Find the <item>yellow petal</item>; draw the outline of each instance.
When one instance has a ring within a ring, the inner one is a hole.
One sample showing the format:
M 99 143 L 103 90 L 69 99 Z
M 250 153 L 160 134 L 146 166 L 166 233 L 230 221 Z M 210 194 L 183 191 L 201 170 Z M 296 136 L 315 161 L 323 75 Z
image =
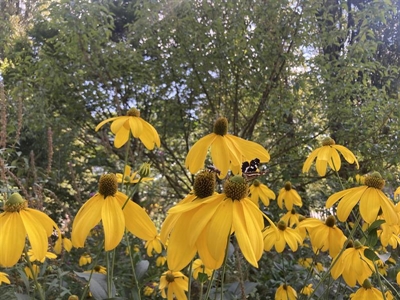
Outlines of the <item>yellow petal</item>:
M 360 187 L 352 188 L 352 192 L 345 195 L 339 203 L 338 207 L 337 208 L 337 218 L 342 222 L 346 221 L 351 211 L 358 202 L 361 196 L 364 192 L 365 191 L 365 187 L 364 186 Z
M 145 121 L 142 118 L 138 117 L 130 117 L 128 122 L 130 130 L 133 136 L 133 137 L 138 138 L 143 134 L 143 125 Z
M 121 116 L 116 118 L 115 118 L 110 127 L 111 131 L 115 134 L 119 131 L 124 128 L 129 129 L 129 121 L 130 117 L 128 116 Z
M 317 156 L 320 150 L 320 148 L 318 148 L 311 152 L 311 153 L 307 158 L 303 165 L 302 171 L 303 173 L 308 172 L 313 162 Z
M 359 164 L 354 154 L 347 148 L 343 146 L 339 145 L 332 145 L 332 147 L 333 147 L 339 151 L 343 156 L 347 162 L 351 163 L 351 164 L 355 162 L 357 166 L 357 170 L 359 168 Z
M 38 219 L 29 211 L 25 210 L 21 210 L 19 213 L 25 228 L 33 251 L 37 259 L 40 261 L 45 258 L 47 252 L 48 246 L 48 237 L 45 228 L 41 225 L 44 220 L 43 218 Z M 47 215 L 44 216 L 48 218 Z
M 105 200 L 101 213 L 102 222 L 104 230 L 105 240 L 104 248 L 107 252 L 115 248 L 120 242 L 124 233 L 125 227 L 125 218 L 120 205 L 115 197 L 109 196 Z
M 140 135 L 139 138 L 148 150 L 150 150 L 154 149 L 154 145 L 155 145 L 160 148 L 160 139 L 158 134 L 154 127 L 148 123 L 146 121 L 142 120 L 143 131 Z
M 0 214 L 0 243 L 1 247 L 0 256 L 0 265 L 3 267 L 11 267 L 17 263 L 20 258 L 23 251 L 25 245 L 26 231 L 23 223 L 19 213 L 10 213 L 7 212 Z
M 218 259 L 214 259 L 214 257 L 210 254 L 207 243 L 207 233 L 213 229 L 209 229 L 209 225 L 208 224 L 200 234 L 196 242 L 196 246 L 198 251 L 198 253 L 203 263 L 206 267 L 207 268 L 215 270 L 220 268 L 221 267 L 225 257 L 221 255 Z
M 212 218 L 209 223 L 210 229 L 207 233 L 207 244 L 209 248 L 210 253 L 213 258 L 217 260 L 225 256 L 226 247 L 228 246 L 228 239 L 231 233 L 232 226 L 233 210 L 233 204 L 232 200 L 228 199 L 221 203 L 217 210 Z
M 268 152 L 264 147 L 257 143 L 250 141 L 231 135 L 226 135 L 228 136 L 232 139 L 233 138 L 237 146 L 245 161 L 250 161 L 256 158 L 258 158 L 262 164 L 270 161 L 270 156 Z
M 86 239 L 89 234 L 90 230 L 100 222 L 101 218 L 101 211 L 105 200 L 101 195 L 97 193 L 97 194 L 88 200 L 80 209 L 75 217 L 72 227 L 72 232 L 71 239 L 73 246 L 78 248 L 83 247 Z
M 115 133 L 114 146 L 114 147 L 119 148 L 126 144 L 128 142 L 130 135 L 130 129 L 127 127 L 123 126 Z
M 220 169 L 220 178 L 224 178 L 229 170 L 230 164 L 232 159 L 236 160 L 238 159 L 236 153 L 232 152 L 230 150 L 226 140 L 225 137 L 217 135 L 217 136 L 214 140 L 213 144 L 211 146 L 211 155 L 213 164 L 219 171 Z
M 106 123 L 114 120 L 120 117 L 118 117 L 117 115 L 117 117 L 113 117 L 105 120 L 101 122 L 96 126 L 95 131 L 97 131 Z
M 331 169 L 335 171 L 339 171 L 341 167 L 341 162 L 339 154 L 335 148 L 331 147 L 331 158 L 328 162 Z
M 189 244 L 188 237 L 191 234 L 190 229 L 188 226 L 189 222 L 193 215 L 194 215 L 195 211 L 189 211 L 181 216 L 181 218 L 177 221 L 168 241 L 167 258 L 168 268 L 173 271 L 177 271 L 181 270 L 188 265 L 195 255 L 197 250 L 194 244 L 192 245 Z
M 130 200 L 129 200 L 123 210 L 123 213 L 125 217 L 125 225 L 128 230 L 133 234 L 139 238 L 145 240 L 150 240 L 154 239 L 157 235 L 157 230 L 153 222 L 143 208 L 137 204 Z M 120 192 L 117 192 L 116 197 L 121 204 L 125 203 L 127 196 Z
M 188 153 L 185 161 L 185 165 L 193 175 L 195 173 L 204 167 L 204 163 L 208 150 L 213 142 L 217 135 L 213 133 L 210 134 L 205 136 L 196 142 L 190 149 Z

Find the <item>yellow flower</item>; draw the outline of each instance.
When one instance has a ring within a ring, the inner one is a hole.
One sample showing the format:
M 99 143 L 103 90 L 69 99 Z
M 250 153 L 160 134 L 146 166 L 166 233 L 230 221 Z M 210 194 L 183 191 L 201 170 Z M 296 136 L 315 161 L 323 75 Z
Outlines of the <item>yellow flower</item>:
M 208 149 L 211 149 L 211 158 L 214 165 L 220 172 L 219 177 L 224 178 L 230 169 L 234 175 L 240 174 L 243 161 L 250 161 L 257 157 L 262 164 L 270 160 L 270 156 L 267 150 L 259 144 L 249 141 L 243 139 L 227 133 L 228 123 L 226 118 L 219 118 L 214 125 L 214 132 L 203 137 L 194 144 L 189 151 L 185 161 L 185 165 L 193 175 L 203 168 Z
M 351 164 L 356 163 L 359 169 L 359 165 L 357 159 L 351 151 L 345 147 L 340 145 L 336 145 L 334 139 L 327 137 L 322 142 L 322 147 L 316 149 L 309 155 L 304 164 L 302 171 L 303 173 L 308 172 L 314 160 L 316 160 L 316 168 L 319 176 L 325 176 L 328 164 L 331 169 L 335 171 L 339 171 L 341 167 L 341 162 L 339 153 L 341 153 L 347 162 Z
M 213 270 L 210 269 L 206 267 L 205 266 L 202 261 L 201 259 L 196 259 L 192 264 L 192 270 L 193 278 L 196 279 L 198 278 L 199 273 L 201 273 L 206 274 L 208 278 L 210 278 L 212 274 Z
M 261 200 L 265 206 L 269 206 L 269 202 L 270 200 L 274 200 L 276 197 L 275 193 L 271 190 L 265 185 L 260 182 L 259 180 L 255 179 L 249 189 L 250 193 L 250 198 L 257 206 L 260 198 Z
M 302 244 L 303 240 L 297 230 L 286 226 L 286 221 L 280 220 L 277 225 L 278 230 L 273 229 L 275 228 L 268 227 L 264 230 L 263 234 L 264 242 L 264 250 L 269 251 L 274 245 L 276 252 L 280 253 L 285 250 L 286 242 L 293 252 L 297 251 L 299 244 Z
M 46 254 L 44 258 L 40 260 L 40 259 L 37 258 L 33 252 L 32 249 L 29 249 L 28 252 L 29 259 L 31 262 L 35 261 L 39 261 L 44 264 L 45 258 L 52 259 L 56 259 L 57 257 L 57 255 L 53 253 L 49 252 L 46 252 Z
M 104 247 L 107 252 L 114 249 L 120 242 L 124 233 L 125 228 L 138 238 L 145 240 L 152 240 L 156 239 L 158 234 L 156 227 L 142 207 L 130 200 L 128 200 L 128 196 L 118 191 L 118 186 L 115 174 L 106 174 L 100 177 L 99 186 L 99 191 L 82 206 L 75 217 L 72 227 L 72 244 L 76 247 L 83 247 L 86 239 L 91 229 L 97 225 L 101 220 L 103 225 L 105 240 Z
M 187 299 L 185 291 L 188 291 L 188 279 L 183 273 L 179 272 L 174 272 L 169 270 L 163 273 L 160 279 L 160 284 L 159 289 L 161 290 L 161 294 L 163 298 L 167 298 L 168 300 L 172 300 L 176 298 L 178 300 L 185 300 Z M 165 289 L 168 289 L 167 294 Z
M 199 198 L 194 201 L 178 205 L 169 210 L 169 214 L 179 214 L 179 218 L 177 219 L 173 230 L 170 235 L 168 244 L 167 255 L 169 268 L 173 270 L 177 270 L 186 266 L 194 256 L 197 250 L 201 259 L 206 267 L 212 269 L 218 269 L 222 264 L 224 258 L 229 236 L 234 233 L 240 248 L 247 261 L 254 266 L 258 268 L 258 261 L 261 257 L 263 251 L 262 230 L 264 226 L 263 215 L 259 209 L 247 196 L 248 187 L 243 177 L 237 175 L 228 179 L 225 183 L 223 194 L 214 194 L 205 198 Z
M 344 222 L 347 218 L 356 204 L 359 203 L 359 210 L 362 217 L 369 224 L 373 223 L 377 218 L 380 210 L 383 212 L 386 222 L 390 225 L 398 223 L 398 216 L 394 204 L 386 196 L 382 191 L 385 182 L 377 171 L 365 177 L 365 185 L 344 190 L 331 195 L 326 202 L 326 208 L 332 207 L 336 202 L 340 200 L 337 209 L 337 216 L 340 221 Z
M 385 296 L 386 300 L 395 300 L 395 299 L 391 291 L 389 290 L 388 289 L 385 293 Z
M 160 147 L 160 139 L 158 134 L 154 127 L 150 124 L 141 118 L 139 110 L 133 108 L 128 111 L 127 116 L 119 116 L 110 118 L 103 121 L 97 125 L 95 130 L 97 131 L 106 123 L 112 121 L 110 129 L 115 135 L 114 147 L 118 148 L 122 147 L 129 139 L 131 133 L 134 138 L 139 138 L 147 149 L 150 150 L 154 149 L 154 146 Z
M 66 238 L 64 234 L 61 234 L 61 238 L 58 238 L 54 246 L 54 252 L 58 254 L 60 254 L 62 250 L 62 245 L 66 251 L 69 252 L 71 251 L 72 247 L 72 243 L 70 239 Z
M 357 283 L 362 284 L 365 280 L 369 278 L 374 271 L 374 266 L 373 262 L 364 256 L 364 250 L 368 248 L 364 246 L 357 241 L 354 242 L 354 247 L 347 248 L 342 254 L 341 256 L 337 257 L 333 260 L 334 265 L 331 270 L 331 276 L 336 280 L 341 274 L 345 281 L 349 286 L 354 287 Z
M 90 255 L 91 254 L 85 253 L 79 258 L 79 266 L 84 266 L 82 265 L 90 264 L 92 261 L 92 259 Z
M 346 238 L 342 231 L 335 225 L 335 219 L 333 216 L 329 216 L 324 223 L 322 220 L 312 218 L 308 218 L 299 223 L 299 228 L 305 227 L 309 233 L 309 235 L 314 251 L 315 252 L 319 250 L 324 252 L 329 250 L 329 254 L 333 259 L 339 253 L 343 246 L 346 240 Z
M 94 270 L 87 270 L 83 272 L 86 273 L 98 273 L 106 275 L 107 274 L 107 270 L 106 267 L 100 265 L 96 265 L 93 269 Z
M 126 165 L 124 169 L 124 174 L 118 173 L 116 173 L 117 181 L 119 183 L 123 183 L 121 182 L 127 183 L 134 184 L 139 182 L 140 176 L 136 176 L 138 175 L 138 171 L 131 173 L 131 167 L 127 165 Z M 154 178 L 145 177 L 141 179 L 141 182 L 144 182 L 154 180 Z
M 288 226 L 292 227 L 297 226 L 300 224 L 300 219 L 301 221 L 305 218 L 302 215 L 298 214 L 294 208 L 291 209 L 291 210 L 287 212 L 284 216 L 281 217 L 281 220 L 285 221 Z
M 353 300 L 382 300 L 384 299 L 381 291 L 373 287 L 372 286 L 368 279 L 367 279 L 363 282 L 362 287 L 360 287 L 356 292 L 356 293 L 350 295 L 350 299 Z
M 155 293 L 156 289 L 156 288 L 158 285 L 158 283 L 154 282 L 150 282 L 152 283 L 148 283 L 144 288 L 144 295 L 147 296 L 151 296 Z
M 0 256 L 0 265 L 4 267 L 11 267 L 17 263 L 21 256 L 25 245 L 25 239 L 28 237 L 32 250 L 36 257 L 40 260 L 44 259 L 46 255 L 48 247 L 48 237 L 52 235 L 54 227 L 59 232 L 60 232 L 55 222 L 44 213 L 37 210 L 28 208 L 27 201 L 22 198 L 17 192 L 10 196 L 8 200 L 4 205 L 4 212 L 0 214 L 0 243 L 1 247 Z
M 290 182 L 286 182 L 283 188 L 281 188 L 279 192 L 277 201 L 278 205 L 282 210 L 283 208 L 283 202 L 287 210 L 291 210 L 294 204 L 295 205 L 301 207 L 302 205 L 302 201 L 300 196 L 297 192 L 292 186 Z
M 156 253 L 161 253 L 162 249 L 162 244 L 159 236 L 158 234 L 155 238 L 151 239 L 150 239 L 145 243 L 145 247 L 147 250 L 147 254 L 150 258 L 151 257 L 153 256 L 152 251 L 153 253 L 153 249 Z
M 291 286 L 284 284 L 282 284 L 277 290 L 275 294 L 275 300 L 296 300 L 297 298 L 297 293 Z
M 396 276 L 396 281 L 399 286 L 400 284 L 400 271 L 399 271 Z
M 300 293 L 305 295 L 310 296 L 314 290 L 312 287 L 312 284 L 310 284 L 308 285 L 303 287 L 301 291 L 300 292 Z
M 8 278 L 9 275 L 3 272 L 0 272 L 0 286 L 3 282 L 5 282 L 3 283 L 10 284 L 10 280 Z
M 300 258 L 298 261 L 299 264 L 305 268 L 310 268 L 312 264 L 313 260 L 312 258 Z
M 158 256 L 156 260 L 156 266 L 159 267 L 163 266 L 167 260 L 167 257 L 165 256 Z
M 379 259 L 379 260 L 376 261 L 377 267 L 378 267 L 378 271 L 381 275 L 386 276 L 387 276 L 387 271 L 389 267 L 388 265 L 383 262 L 383 261 Z
M 25 273 L 26 274 L 28 278 L 32 279 L 37 278 L 38 275 L 40 271 L 40 267 L 38 265 L 34 264 L 32 264 L 33 274 L 32 271 L 27 265 L 24 269 Z

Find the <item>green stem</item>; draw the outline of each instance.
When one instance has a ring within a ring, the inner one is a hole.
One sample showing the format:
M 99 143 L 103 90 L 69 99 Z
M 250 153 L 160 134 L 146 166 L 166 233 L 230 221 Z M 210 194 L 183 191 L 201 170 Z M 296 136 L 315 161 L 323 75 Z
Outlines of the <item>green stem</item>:
M 192 258 L 190 265 L 189 264 L 188 280 L 188 300 L 192 299 L 191 298 L 191 291 L 192 275 L 192 268 L 193 260 Z
M 208 284 L 206 294 L 204 299 L 207 300 L 209 298 L 209 294 L 211 289 L 212 284 L 214 280 L 216 270 L 213 270 L 211 277 Z
M 43 289 L 38 280 L 37 276 L 33 267 L 33 265 L 30 260 L 26 246 L 25 245 L 24 250 L 25 258 L 27 265 L 31 272 L 33 281 L 36 287 L 39 294 L 39 296 L 41 300 L 45 300 L 45 295 Z
M 223 264 L 223 268 L 221 276 L 221 300 L 223 300 L 223 289 L 225 277 L 226 269 L 227 260 L 229 247 L 230 233 L 228 235 L 226 247 L 225 256 Z
M 90 273 L 87 284 L 86 285 L 83 292 L 81 298 L 79 299 L 83 300 L 87 298 L 86 297 L 88 293 L 90 285 L 90 283 L 92 276 L 94 272 L 94 266 L 96 266 L 101 252 L 102 252 L 103 247 L 104 243 L 104 238 L 103 240 L 99 245 L 99 250 L 97 254 L 94 263 L 93 261 L 93 266 Z
M 379 271 L 377 265 L 374 260 L 373 264 L 374 263 L 375 272 L 376 272 L 379 285 L 381 293 L 382 293 L 383 299 L 384 300 L 386 300 L 386 297 L 384 292 L 384 288 L 381 280 Z
M 141 300 L 141 294 L 138 280 L 136 274 L 135 270 L 135 266 L 132 254 L 129 238 L 127 231 L 125 229 L 125 234 L 124 234 L 128 249 L 129 255 L 132 271 L 133 277 L 137 290 L 138 299 Z

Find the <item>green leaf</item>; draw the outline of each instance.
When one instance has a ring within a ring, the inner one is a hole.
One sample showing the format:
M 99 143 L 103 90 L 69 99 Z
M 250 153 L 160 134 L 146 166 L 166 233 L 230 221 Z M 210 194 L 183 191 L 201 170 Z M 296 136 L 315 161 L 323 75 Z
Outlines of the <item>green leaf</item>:
M 364 252 L 364 256 L 372 261 L 378 260 L 380 259 L 378 255 L 373 250 L 369 249 L 365 249 Z

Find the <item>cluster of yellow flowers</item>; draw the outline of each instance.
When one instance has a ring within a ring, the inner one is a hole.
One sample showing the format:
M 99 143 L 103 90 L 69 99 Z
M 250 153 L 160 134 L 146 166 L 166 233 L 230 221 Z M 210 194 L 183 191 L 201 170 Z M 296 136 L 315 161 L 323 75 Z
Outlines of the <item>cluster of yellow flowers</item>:
M 336 219 L 332 214 L 324 221 L 299 215 L 294 208 L 303 206 L 301 198 L 289 181 L 280 189 L 277 198 L 277 205 L 288 210 L 276 224 L 259 208 L 259 200 L 267 207 L 276 197 L 275 193 L 258 179 L 249 178 L 242 168 L 243 162 L 249 162 L 257 158 L 258 163 L 266 163 L 271 159 L 268 151 L 261 145 L 229 134 L 227 118 L 219 118 L 215 123 L 213 132 L 197 141 L 190 150 L 186 158 L 185 165 L 190 172 L 196 175 L 192 191 L 180 202 L 169 210 L 159 234 L 155 225 L 147 213 L 118 188 L 118 184 L 135 184 L 149 180 L 149 166 L 145 165 L 137 172 L 132 173 L 130 167 L 126 166 L 123 174 L 105 174 L 100 177 L 98 192 L 80 208 L 73 221 L 71 240 L 67 239 L 60 231 L 55 222 L 42 212 L 27 207 L 27 202 L 17 193 L 10 196 L 4 206 L 4 213 L 0 214 L 0 266 L 11 267 L 19 261 L 23 252 L 28 253 L 31 261 L 55 258 L 48 251 L 48 237 L 56 230 L 58 238 L 53 250 L 60 254 L 62 246 L 67 250 L 84 247 L 87 238 L 93 228 L 101 222 L 104 233 L 104 251 L 111 251 L 119 245 L 126 231 L 145 241 L 148 257 L 167 249 L 166 257 L 160 256 L 157 260 L 157 265 L 168 264 L 168 270 L 161 275 L 159 287 L 156 283 L 145 287 L 144 295 L 152 295 L 157 287 L 165 299 L 187 299 L 188 279 L 181 270 L 191 264 L 193 278 L 198 278 L 201 273 L 210 281 L 214 271 L 225 263 L 230 240 L 234 236 L 245 259 L 256 268 L 264 252 L 273 249 L 280 254 L 288 247 L 294 252 L 308 239 L 315 253 L 328 252 L 332 260 L 328 271 L 335 280 L 341 276 L 349 287 L 361 286 L 350 299 L 391 299 L 391 290 L 379 290 L 371 286 L 370 277 L 378 270 L 385 273 L 384 262 L 372 259 L 368 252 L 370 248 L 358 240 L 354 240 L 354 232 L 363 223 L 375 228 L 383 247 L 390 245 L 395 249 L 400 242 L 400 205 L 395 205 L 382 190 L 385 183 L 379 173 L 374 172 L 362 178 L 363 185 L 338 192 L 328 198 L 325 207 L 330 210 L 338 201 L 336 215 L 339 221 L 346 222 L 351 212 L 358 216 L 352 232 L 347 237 L 336 224 Z M 160 139 L 154 127 L 142 119 L 138 110 L 132 108 L 126 116 L 110 118 L 100 123 L 95 130 L 99 130 L 106 123 L 112 121 L 111 130 L 115 135 L 114 147 L 119 148 L 126 144 L 132 136 L 141 140 L 147 149 L 152 150 L 155 146 L 160 147 Z M 329 166 L 335 173 L 341 169 L 340 153 L 347 162 L 358 165 L 358 161 L 352 152 L 345 147 L 338 145 L 330 138 L 326 138 L 321 147 L 313 151 L 304 163 L 303 172 L 308 172 L 314 161 L 318 175 L 325 176 Z M 276 291 L 275 299 L 297 299 L 297 293 L 285 280 Z M 315 291 L 311 283 L 302 288 L 300 293 L 311 297 Z M 216 176 L 224 180 L 223 193 L 215 192 Z M 204 169 L 204 163 L 209 152 L 214 166 L 214 170 Z M 91 262 L 91 256 L 85 253 L 79 261 L 80 267 Z M 38 271 L 29 264 L 26 274 L 34 279 Z M 0 272 L 0 283 L 10 283 L 6 274 Z M 312 260 L 304 259 L 299 263 L 308 268 L 313 264 Z M 29 253 L 25 250 L 25 238 L 29 240 L 31 249 Z M 98 266 L 97 273 L 107 274 L 105 268 Z M 316 263 L 314 267 L 323 272 L 323 265 Z M 400 194 L 400 188 L 395 191 L 395 198 Z M 400 285 L 400 272 L 396 279 Z

